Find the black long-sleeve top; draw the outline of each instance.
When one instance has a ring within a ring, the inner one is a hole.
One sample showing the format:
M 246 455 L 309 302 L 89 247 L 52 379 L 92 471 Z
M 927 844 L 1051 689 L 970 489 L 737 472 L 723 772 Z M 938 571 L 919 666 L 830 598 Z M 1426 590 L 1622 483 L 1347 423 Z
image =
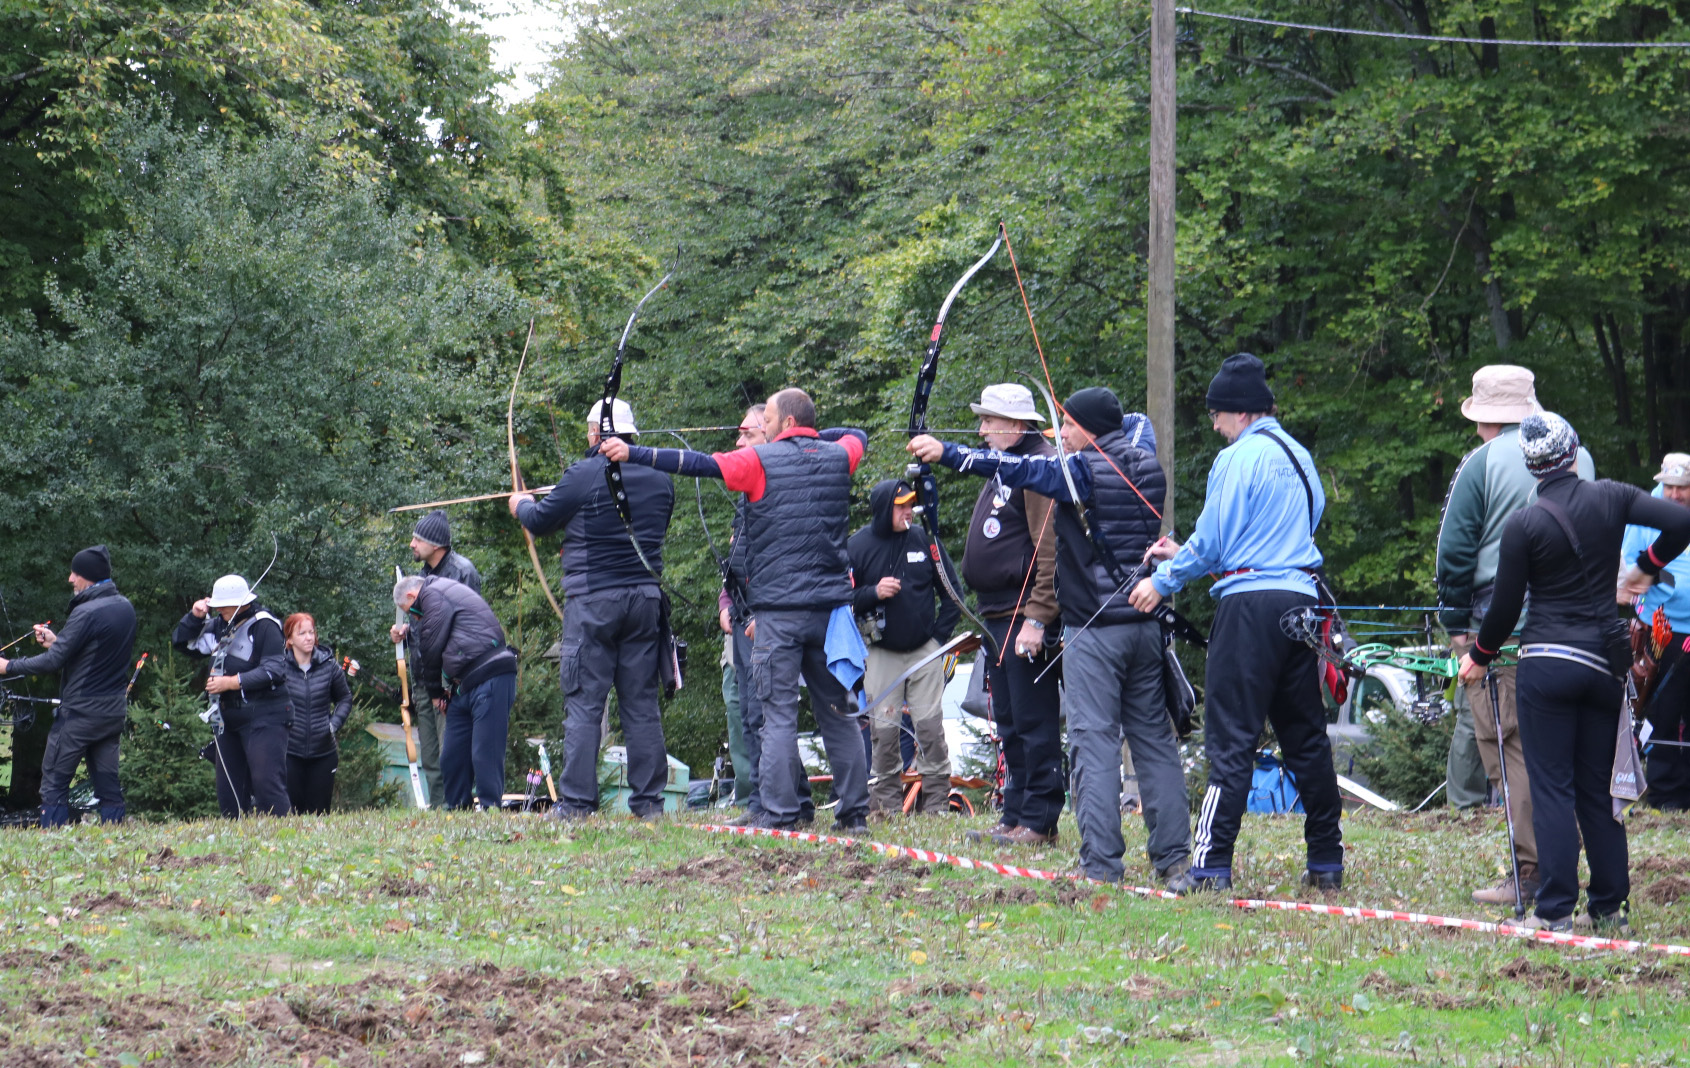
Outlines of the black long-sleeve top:
M 1494 596 L 1471 653 L 1474 662 L 1483 665 L 1495 659 L 1519 618 L 1529 591 L 1532 610 L 1519 639 L 1524 643 L 1553 642 L 1602 655 L 1605 633 L 1617 615 L 1613 593 L 1627 523 L 1659 529 L 1661 535 L 1636 560 L 1641 571 L 1653 575 L 1690 545 L 1690 509 L 1625 484 L 1607 480 L 1584 482 L 1569 470 L 1540 480 L 1539 499 L 1555 502 L 1565 511 L 1578 537 L 1582 554 L 1577 554 L 1558 521 L 1545 509 L 1535 505 L 1520 509 L 1509 519 L 1502 535 Z

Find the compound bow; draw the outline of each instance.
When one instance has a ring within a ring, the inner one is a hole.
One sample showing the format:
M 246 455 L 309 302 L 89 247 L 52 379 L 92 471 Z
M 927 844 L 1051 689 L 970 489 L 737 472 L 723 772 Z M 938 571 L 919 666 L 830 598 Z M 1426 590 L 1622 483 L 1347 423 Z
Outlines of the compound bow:
M 606 378 L 599 410 L 599 437 L 601 442 L 620 435 L 615 429 L 612 408 L 621 387 L 621 377 L 628 340 L 645 303 L 668 284 L 675 272 L 672 268 L 640 300 L 631 314 L 615 350 L 612 367 Z M 631 507 L 625 488 L 620 462 L 607 461 L 605 472 L 606 483 L 629 539 L 642 565 L 662 585 L 662 578 L 646 555 L 635 532 Z

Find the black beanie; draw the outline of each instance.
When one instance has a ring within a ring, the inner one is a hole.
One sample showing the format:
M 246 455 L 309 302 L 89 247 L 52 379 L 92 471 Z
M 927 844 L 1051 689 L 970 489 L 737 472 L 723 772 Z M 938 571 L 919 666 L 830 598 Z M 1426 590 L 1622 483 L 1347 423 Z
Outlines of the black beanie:
M 1273 393 L 1267 384 L 1264 365 L 1260 359 L 1250 353 L 1238 353 L 1227 358 L 1209 386 L 1206 396 L 1206 406 L 1210 411 L 1237 413 L 1264 413 L 1272 410 L 1275 402 Z
M 1124 414 L 1120 401 L 1113 391 L 1105 387 L 1091 387 L 1075 392 L 1065 403 L 1065 413 L 1095 438 L 1122 429 Z
M 446 512 L 440 508 L 430 512 L 417 522 L 413 532 L 414 536 L 433 545 L 450 548 L 451 542 L 450 527 Z
M 97 583 L 110 579 L 112 574 L 109 553 L 103 544 L 83 549 L 74 555 L 71 568 L 74 573 L 91 582 Z

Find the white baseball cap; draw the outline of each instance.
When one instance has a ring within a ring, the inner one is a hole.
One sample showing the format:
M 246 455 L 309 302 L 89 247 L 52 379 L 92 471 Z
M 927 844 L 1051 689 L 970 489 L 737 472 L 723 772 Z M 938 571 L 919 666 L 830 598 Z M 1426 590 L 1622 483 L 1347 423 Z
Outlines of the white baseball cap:
M 211 608 L 242 607 L 256 599 L 256 594 L 251 591 L 246 580 L 241 575 L 229 574 L 217 579 L 207 603 Z
M 636 426 L 630 404 L 618 398 L 612 401 L 611 410 L 611 420 L 613 429 L 619 434 L 635 435 L 640 432 Z M 599 427 L 603 400 L 595 402 L 588 414 L 588 423 L 595 429 Z

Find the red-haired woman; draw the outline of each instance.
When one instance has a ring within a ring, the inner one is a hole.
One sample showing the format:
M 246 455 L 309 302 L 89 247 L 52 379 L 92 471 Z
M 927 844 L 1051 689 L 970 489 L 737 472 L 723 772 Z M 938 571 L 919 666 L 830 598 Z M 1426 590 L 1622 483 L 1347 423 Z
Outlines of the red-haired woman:
M 318 646 L 314 617 L 306 613 L 294 613 L 285 618 L 283 629 L 288 656 L 283 657 L 283 672 L 292 710 L 287 755 L 287 786 L 294 812 L 309 814 L 326 813 L 330 808 L 338 759 L 337 732 L 346 721 L 351 707 L 351 689 L 344 673 L 328 650 Z

